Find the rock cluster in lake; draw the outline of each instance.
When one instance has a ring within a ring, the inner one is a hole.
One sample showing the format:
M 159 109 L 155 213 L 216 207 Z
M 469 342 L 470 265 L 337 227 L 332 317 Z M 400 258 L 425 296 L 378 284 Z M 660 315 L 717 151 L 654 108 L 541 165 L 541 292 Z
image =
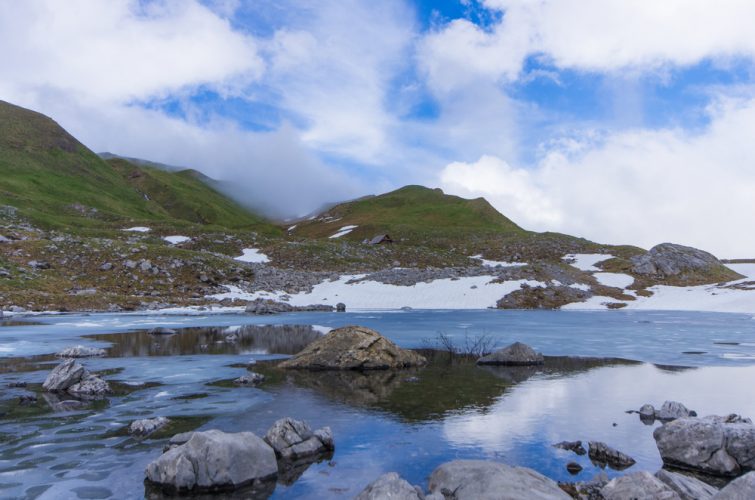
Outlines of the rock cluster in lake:
M 109 384 L 98 376 L 89 372 L 85 367 L 73 359 L 68 359 L 55 367 L 45 380 L 42 387 L 49 392 L 66 392 L 75 396 L 97 396 L 106 394 L 111 392 Z
M 276 421 L 266 434 L 264 440 L 274 449 L 276 456 L 285 460 L 296 460 L 329 452 L 334 450 L 334 441 L 331 429 L 327 427 L 313 431 L 307 423 L 287 417 Z
M 79 345 L 66 348 L 56 354 L 57 357 L 66 358 L 102 357 L 106 355 L 106 351 L 104 349 Z
M 258 299 L 248 303 L 245 309 L 245 313 L 257 315 L 269 315 L 292 312 L 332 312 L 337 309 L 333 306 L 324 304 L 315 304 L 304 306 L 296 306 L 283 302 L 276 301 L 268 299 Z M 343 310 L 346 310 L 344 305 Z
M 398 369 L 426 365 L 426 359 L 413 351 L 402 349 L 392 342 L 375 331 L 365 327 L 357 326 L 348 326 L 333 330 L 308 346 L 302 351 L 293 357 L 279 364 L 279 368 L 294 369 L 325 370 L 373 370 Z

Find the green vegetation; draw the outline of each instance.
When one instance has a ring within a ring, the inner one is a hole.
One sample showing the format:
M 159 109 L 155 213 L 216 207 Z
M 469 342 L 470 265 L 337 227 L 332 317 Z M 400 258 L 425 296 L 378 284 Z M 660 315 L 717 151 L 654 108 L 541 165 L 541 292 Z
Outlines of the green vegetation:
M 231 228 L 252 228 L 262 233 L 277 234 L 280 230 L 214 190 L 196 171 L 163 172 L 153 167 L 133 165 L 124 160 L 114 159 L 107 162 L 88 149 L 51 119 L 38 113 L 0 101 L 0 204 L 11 205 L 37 226 L 48 229 L 71 229 L 116 228 L 126 224 L 154 222 L 177 226 L 192 224 L 214 224 Z
M 445 194 L 440 189 L 431 189 L 420 186 L 406 186 L 395 191 L 377 196 L 373 196 L 337 205 L 315 219 L 300 223 L 295 231 L 295 235 L 316 238 L 329 238 L 343 226 L 355 225 L 359 227 L 341 238 L 353 241 L 361 241 L 379 234 L 389 234 L 397 241 L 415 245 L 459 239 L 473 232 L 479 234 L 527 234 L 524 230 L 498 212 L 483 198 L 469 200 Z

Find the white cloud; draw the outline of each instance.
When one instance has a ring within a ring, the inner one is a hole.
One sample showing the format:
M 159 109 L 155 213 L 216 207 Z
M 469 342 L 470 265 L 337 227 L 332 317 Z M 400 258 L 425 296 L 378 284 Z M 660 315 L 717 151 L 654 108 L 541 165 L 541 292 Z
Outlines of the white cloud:
M 530 56 L 541 57 L 558 67 L 600 72 L 658 69 L 668 65 L 682 66 L 694 64 L 709 58 L 753 58 L 755 54 L 755 37 L 752 33 L 750 20 L 755 18 L 755 3 L 748 0 L 723 0 L 713 3 L 707 0 L 628 1 L 621 0 L 484 0 L 486 7 L 502 13 L 501 20 L 486 30 L 470 21 L 461 19 L 446 24 L 425 39 L 421 48 L 422 64 L 435 91 L 441 94 L 472 79 L 515 81 L 520 75 L 524 60 Z
M 66 94 L 68 99 L 88 100 L 108 104 L 149 98 L 204 84 L 220 88 L 236 86 L 259 76 L 264 68 L 253 39 L 233 31 L 229 23 L 195 1 L 168 0 L 143 4 L 137 1 L 115 0 L 106 2 L 79 0 L 61 2 L 54 0 L 31 0 L 22 2 L 0 1 L 0 90 L 4 98 L 24 102 L 50 89 Z
M 599 242 L 651 246 L 666 240 L 701 247 L 724 257 L 754 257 L 755 233 L 750 230 L 755 197 L 755 143 L 751 139 L 751 132 L 755 127 L 755 100 L 723 100 L 711 110 L 711 123 L 703 132 L 694 133 L 678 129 L 651 130 L 632 130 L 608 134 L 596 143 L 592 137 L 579 145 L 568 143 L 568 148 L 552 147 L 534 169 L 516 168 L 497 158 L 483 157 L 477 162 L 448 164 L 440 176 L 442 187 L 450 192 L 465 196 L 486 196 L 499 210 L 527 228 L 538 230 L 554 230 L 586 237 Z

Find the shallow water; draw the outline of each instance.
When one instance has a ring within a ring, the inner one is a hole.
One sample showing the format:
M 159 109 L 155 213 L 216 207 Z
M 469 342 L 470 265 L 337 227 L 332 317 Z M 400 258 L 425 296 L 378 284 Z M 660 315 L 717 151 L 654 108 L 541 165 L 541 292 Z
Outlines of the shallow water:
M 315 427 L 330 425 L 337 440 L 333 459 L 311 465 L 293 485 L 277 484 L 273 498 L 351 498 L 379 474 L 395 470 L 412 483 L 424 485 L 436 465 L 455 458 L 486 458 L 531 467 L 556 480 L 575 480 L 565 469 L 566 462 L 577 461 L 586 469 L 575 479 L 588 479 L 600 470 L 585 458 L 550 446 L 561 440 L 601 440 L 634 457 L 638 463 L 631 470 L 656 470 L 661 464 L 649 426 L 625 411 L 649 402 L 658 406 L 666 399 L 678 400 L 701 413 L 755 415 L 755 387 L 744 382 L 755 377 L 755 323 L 749 315 L 695 313 L 607 312 L 410 311 L 337 314 L 297 314 L 262 318 L 242 315 L 166 316 L 110 315 L 35 317 L 36 325 L 7 324 L 0 331 L 0 498 L 143 498 L 143 467 L 161 453 L 165 438 L 136 441 L 120 432 L 131 420 L 162 415 L 175 418 L 177 431 L 195 427 L 263 433 L 276 419 L 286 416 L 307 420 Z M 501 346 L 519 339 L 550 355 L 611 356 L 642 360 L 647 363 L 552 360 L 542 369 L 481 368 L 438 361 L 423 369 L 398 374 L 280 373 L 263 362 L 295 352 L 317 335 L 317 331 L 303 326 L 259 327 L 262 323 L 372 326 L 405 347 L 422 347 L 441 331 L 462 345 L 465 336 L 491 335 Z M 74 343 L 107 348 L 108 357 L 81 360 L 92 371 L 104 371 L 117 389 L 116 395 L 62 412 L 60 402 L 39 397 L 37 404 L 19 406 L 18 395 L 39 391 L 38 385 L 57 362 L 51 354 Z M 227 382 L 245 373 L 249 360 L 258 362 L 251 368 L 267 373 L 268 381 L 258 388 L 235 387 Z M 153 336 L 143 331 L 156 326 L 185 327 L 175 335 Z M 27 388 L 7 388 L 9 383 L 28 382 Z

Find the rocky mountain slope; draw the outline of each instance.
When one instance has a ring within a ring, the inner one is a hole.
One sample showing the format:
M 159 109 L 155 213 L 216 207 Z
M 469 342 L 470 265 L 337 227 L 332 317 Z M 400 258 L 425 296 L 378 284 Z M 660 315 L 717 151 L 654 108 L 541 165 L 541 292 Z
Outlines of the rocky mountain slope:
M 624 307 L 655 293 L 649 289 L 658 285 L 690 286 L 738 280 L 742 277 L 705 252 L 674 245 L 662 245 L 647 252 L 637 247 L 604 245 L 568 235 L 526 231 L 498 212 L 483 198 L 468 200 L 420 186 L 407 186 L 392 192 L 342 203 L 308 219 L 281 226 L 252 213 L 217 190 L 213 181 L 193 170 L 167 170 L 150 163 L 94 154 L 48 117 L 0 101 L 0 309 L 79 310 L 112 310 L 212 304 L 241 306 L 257 298 L 273 298 L 299 304 L 326 303 L 341 292 L 343 301 L 369 308 L 392 293 L 392 306 L 406 305 L 403 300 L 427 306 L 524 308 L 551 308 L 583 303 Z M 388 234 L 394 243 L 370 244 L 370 239 Z M 736 282 L 737 290 L 749 289 L 749 282 Z M 580 264 L 586 255 L 595 263 L 586 267 Z

